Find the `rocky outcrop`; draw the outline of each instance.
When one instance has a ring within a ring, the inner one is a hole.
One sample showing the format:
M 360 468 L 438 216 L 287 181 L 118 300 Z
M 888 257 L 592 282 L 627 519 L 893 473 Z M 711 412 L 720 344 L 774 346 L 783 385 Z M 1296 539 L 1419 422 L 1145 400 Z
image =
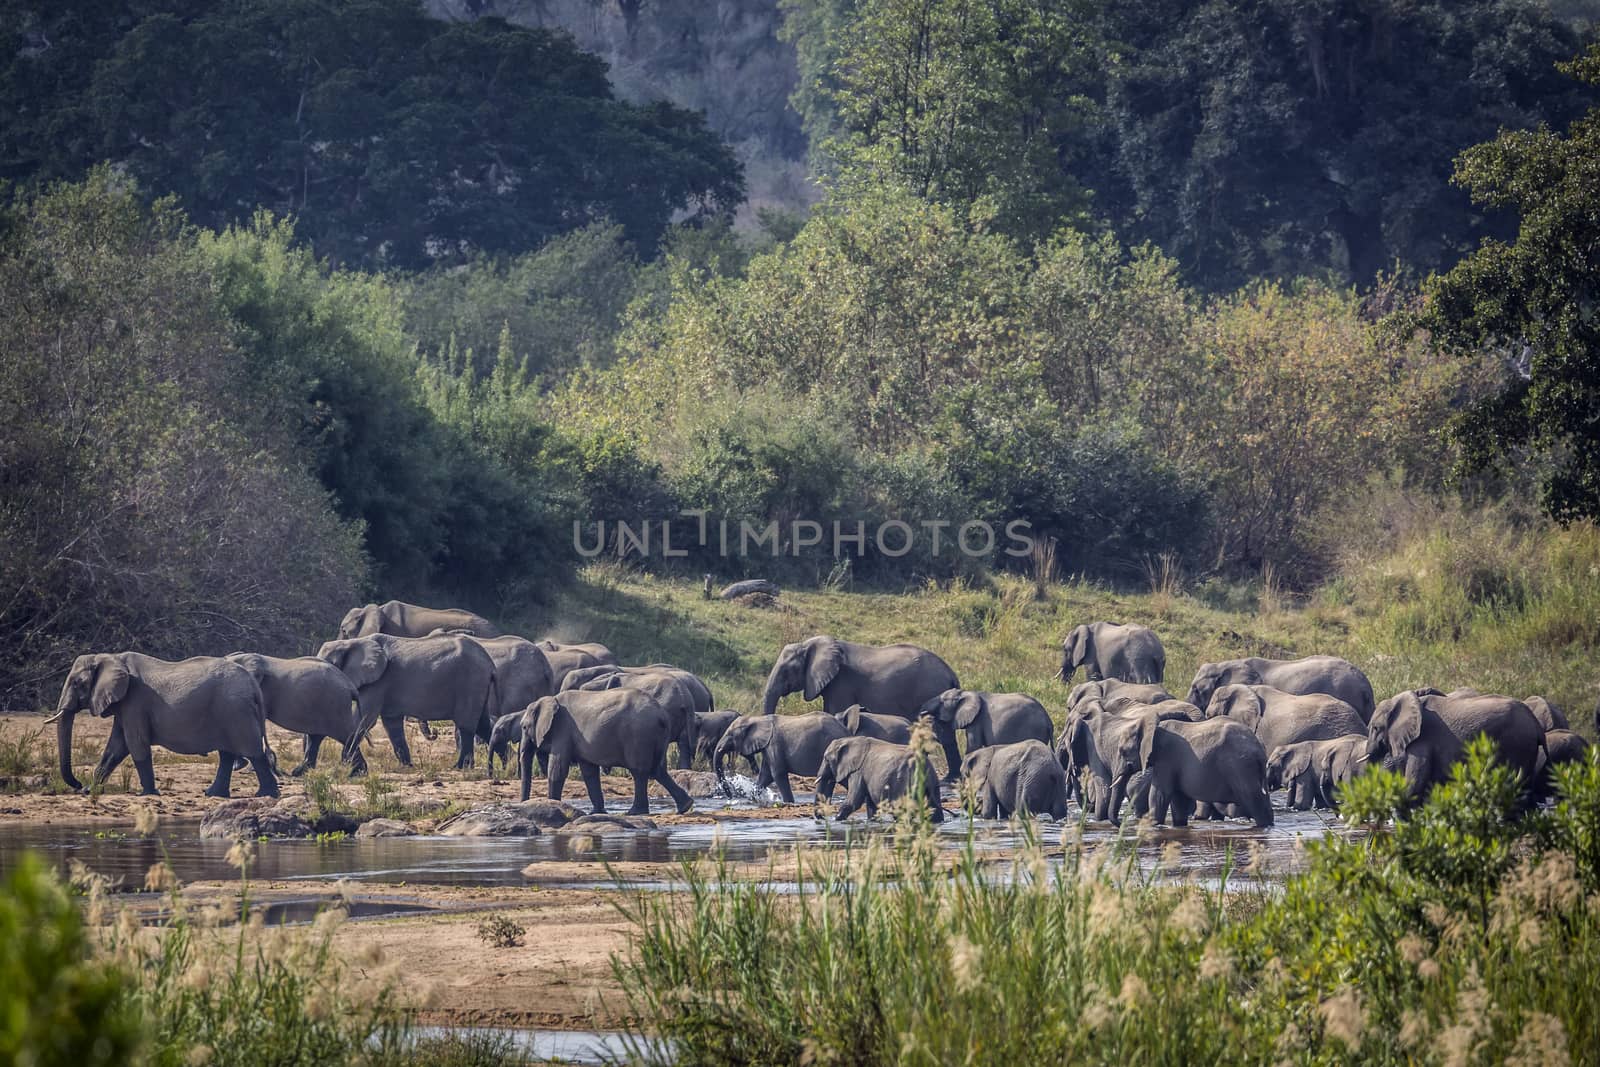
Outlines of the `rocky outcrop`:
M 282 838 L 300 838 L 333 833 L 354 833 L 358 828 L 358 821 L 348 814 L 320 811 L 304 797 L 284 798 L 250 797 L 227 800 L 206 814 L 201 823 L 199 836 L 203 839 Z
M 408 824 L 397 820 L 382 818 L 375 818 L 364 822 L 360 825 L 355 834 L 357 839 L 415 836 L 417 831 Z
M 602 814 L 583 815 L 573 820 L 555 832 L 564 834 L 573 833 L 603 834 L 611 832 L 626 831 L 656 830 L 657 825 L 653 820 L 645 816 Z
M 579 811 L 562 802 L 545 800 L 530 800 L 524 803 L 493 805 L 473 809 L 449 818 L 438 827 L 436 833 L 447 836 L 508 836 L 533 837 L 563 827 L 578 817 Z

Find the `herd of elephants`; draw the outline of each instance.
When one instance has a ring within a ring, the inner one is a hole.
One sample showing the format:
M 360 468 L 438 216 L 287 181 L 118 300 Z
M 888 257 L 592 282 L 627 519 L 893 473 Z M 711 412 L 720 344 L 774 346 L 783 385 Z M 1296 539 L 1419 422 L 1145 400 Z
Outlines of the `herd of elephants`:
M 365 772 L 361 741 L 380 720 L 402 765 L 411 764 L 403 720 L 453 722 L 460 768 L 472 767 L 476 739 L 503 761 L 517 740 L 522 800 L 529 798 L 536 757 L 542 763 L 551 799 L 560 799 L 571 767 L 577 765 L 595 812 L 604 812 L 601 769 L 626 768 L 634 779 L 633 815 L 648 811 L 648 782 L 658 782 L 683 813 L 693 801 L 667 770 L 667 750 L 675 744 L 680 768 L 707 757 L 720 780 L 730 759 L 744 757 L 785 802 L 794 803 L 789 775 L 815 776 L 818 802 L 843 791 L 837 818 L 876 809 L 920 787 L 936 821 L 943 818 L 941 785 L 966 780 L 961 794 L 978 817 L 1066 816 L 1072 799 L 1093 819 L 1118 822 L 1126 800 L 1136 815 L 1182 826 L 1193 818 L 1246 818 L 1263 827 L 1273 822 L 1270 792 L 1286 788 L 1290 808 L 1334 807 L 1339 786 L 1375 763 L 1402 771 L 1414 798 L 1445 778 L 1472 738 L 1486 733 L 1507 765 L 1522 773 L 1530 802 L 1550 791 L 1549 766 L 1579 757 L 1586 746 L 1557 706 L 1544 699 L 1419 688 L 1376 702 L 1369 679 L 1353 663 L 1328 655 L 1289 660 L 1250 658 L 1203 664 L 1183 700 L 1164 690 L 1165 650 L 1148 627 L 1099 622 L 1078 626 L 1063 640 L 1060 679 L 1069 685 L 1081 666 L 1089 679 L 1071 690 L 1059 734 L 1045 706 L 1028 694 L 967 691 L 939 655 L 911 644 L 872 646 L 821 635 L 783 647 L 769 673 L 760 714 L 717 710 L 710 687 L 690 671 L 664 664 L 622 666 L 605 646 L 507 636 L 477 614 L 391 602 L 352 609 L 315 657 L 279 658 L 249 652 L 168 662 L 133 652 L 84 654 L 73 663 L 55 713 L 61 777 L 70 788 L 83 789 L 71 766 L 73 717 L 84 708 L 114 721 L 94 778 L 102 783 L 124 758 L 132 758 L 143 793 L 156 792 L 151 746 L 191 755 L 218 754 L 217 775 L 207 794 L 227 797 L 233 770 L 248 760 L 264 796 L 279 791 L 265 723 L 304 735 L 304 755 L 293 776 L 315 766 L 323 739 L 338 739 L 352 775 Z M 926 721 L 945 757 L 945 774 L 911 745 L 912 725 Z M 779 699 L 794 692 L 823 703 L 821 712 L 777 716 Z

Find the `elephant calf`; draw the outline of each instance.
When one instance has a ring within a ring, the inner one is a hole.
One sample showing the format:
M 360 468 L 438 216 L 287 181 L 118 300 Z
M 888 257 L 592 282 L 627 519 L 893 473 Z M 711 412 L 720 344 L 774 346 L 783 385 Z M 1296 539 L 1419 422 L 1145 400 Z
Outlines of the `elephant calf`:
M 918 758 L 910 747 L 867 737 L 845 737 L 830 743 L 825 751 L 817 781 L 816 796 L 818 801 L 828 801 L 835 785 L 840 786 L 845 795 L 844 803 L 837 809 L 836 820 L 844 822 L 856 809 L 864 807 L 868 818 L 875 817 L 877 809 L 908 794 L 916 783 Z M 935 823 L 942 822 L 945 814 L 940 801 L 939 779 L 931 762 L 925 756 L 921 760 L 921 785 Z
M 1047 745 L 1052 739 L 1054 727 L 1048 712 L 1037 700 L 1025 694 L 981 692 L 953 688 L 944 691 L 921 706 L 918 713 L 931 722 L 935 736 L 947 753 L 955 748 L 955 730 L 959 729 L 965 732 L 968 753 L 989 745 L 1007 744 L 1033 739 Z M 953 782 L 960 772 L 960 764 L 950 764 L 945 779 Z
M 1336 808 L 1336 789 L 1363 772 L 1367 760 L 1365 735 L 1358 734 L 1328 739 L 1301 741 L 1277 747 L 1269 753 L 1266 776 L 1266 788 L 1270 791 L 1285 787 L 1288 791 L 1288 806 L 1296 810 L 1308 810 L 1314 807 Z
M 642 691 L 626 688 L 594 692 L 575 690 L 541 698 L 519 714 L 504 717 L 496 723 L 489 744 L 498 750 L 520 733 L 520 797 L 525 802 L 530 796 L 535 751 L 544 754 L 547 761 L 548 798 L 560 801 L 570 767 L 576 763 L 587 789 L 594 814 L 606 811 L 600 779 L 600 767 L 625 767 L 634 779 L 634 801 L 628 814 L 648 814 L 647 781 L 654 780 L 666 790 L 681 815 L 694 807 L 691 798 L 666 772 L 666 750 L 672 739 L 670 715 L 651 697 Z
M 825 752 L 831 743 L 848 736 L 844 724 L 832 715 L 815 712 L 801 715 L 743 716 L 729 726 L 717 746 L 713 761 L 713 769 L 719 779 L 723 778 L 724 758 L 735 754 L 753 758 L 761 756 L 761 770 L 757 780 L 757 789 L 773 785 L 785 803 L 795 803 L 789 779 L 790 774 L 810 776 L 819 774 Z
M 879 715 L 871 713 L 858 704 L 850 707 L 840 718 L 847 733 L 853 736 L 865 736 L 900 744 L 910 744 L 910 721 L 898 716 Z
M 1265 785 L 1267 756 L 1259 740 L 1248 728 L 1224 718 L 1193 722 L 1178 719 L 1159 721 L 1153 713 L 1147 713 L 1136 732 L 1140 767 L 1149 774 L 1150 812 L 1157 825 L 1165 822 L 1169 811 L 1174 826 L 1185 826 L 1199 802 L 1218 810 L 1232 805 L 1261 828 L 1273 826 L 1274 818 Z M 1126 784 L 1125 776 L 1113 783 L 1113 804 Z
M 987 819 L 1001 819 L 1013 816 L 1046 815 L 1059 820 L 1068 816 L 1066 773 L 1048 745 L 1033 738 L 1019 742 L 987 746 L 968 753 L 961 766 L 961 775 L 969 784 L 979 817 Z

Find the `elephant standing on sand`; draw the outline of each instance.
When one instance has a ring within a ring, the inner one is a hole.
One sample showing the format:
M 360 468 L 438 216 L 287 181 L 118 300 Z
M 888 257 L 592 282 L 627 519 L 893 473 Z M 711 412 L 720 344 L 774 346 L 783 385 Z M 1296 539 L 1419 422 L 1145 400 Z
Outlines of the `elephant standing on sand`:
M 1060 678 L 1069 682 L 1080 666 L 1085 667 L 1089 682 L 1111 679 L 1144 684 L 1159 684 L 1163 681 L 1166 657 L 1163 645 L 1153 630 L 1141 625 L 1096 622 L 1075 627 L 1063 641 Z
M 674 741 L 678 744 L 678 767 L 686 769 L 692 766 L 695 741 L 696 713 L 709 710 L 709 691 L 701 681 L 689 672 L 663 665 L 658 667 L 622 668 L 603 666 L 569 673 L 563 683 L 562 691 L 608 691 L 620 688 L 636 689 L 650 694 L 671 715 Z
M 371 604 L 349 610 L 340 624 L 339 639 L 349 639 L 379 634 L 403 637 L 425 637 L 435 630 L 462 631 L 481 637 L 498 637 L 501 631 L 481 616 L 463 609 L 434 609 L 392 600 L 382 604 Z
M 1331 656 L 1312 656 L 1289 661 L 1248 658 L 1204 664 L 1198 669 L 1187 697 L 1188 702 L 1206 709 L 1216 688 L 1231 684 L 1270 686 L 1288 693 L 1301 695 L 1319 693 L 1335 697 L 1350 705 L 1366 724 L 1376 704 L 1370 682 L 1362 672 L 1347 660 Z
M 1216 689 L 1206 709 L 1206 717 L 1224 717 L 1240 723 L 1253 731 L 1269 753 L 1279 747 L 1301 741 L 1329 739 L 1349 735 L 1365 735 L 1367 725 L 1356 710 L 1342 700 L 1323 694 L 1293 694 L 1265 685 L 1234 685 L 1223 685 Z
M 1402 769 L 1411 798 L 1421 800 L 1434 786 L 1447 780 L 1454 763 L 1461 758 L 1465 745 L 1479 734 L 1486 734 L 1495 743 L 1500 760 L 1521 774 L 1525 783 L 1532 783 L 1546 734 L 1526 704 L 1508 697 L 1477 694 L 1471 691 L 1449 694 L 1427 688 L 1399 693 L 1378 705 L 1369 724 L 1366 750 L 1370 759 L 1382 758 L 1387 767 Z
M 133 652 L 79 655 L 68 674 L 54 715 L 45 721 L 56 724 L 60 775 L 69 789 L 83 790 L 71 767 L 74 716 L 86 707 L 99 717 L 113 717 L 112 730 L 92 780 L 103 783 L 124 758 L 132 759 L 144 795 L 156 795 L 152 745 L 185 755 L 219 754 L 216 776 L 206 795 L 228 797 L 235 757 L 247 758 L 259 781 L 258 796 L 278 796 L 278 783 L 266 754 L 265 711 L 261 690 L 248 671 L 223 657 L 197 657 L 171 663 Z
M 316 767 L 321 745 L 326 738 L 334 737 L 342 747 L 350 742 L 360 724 L 356 703 L 358 691 L 354 683 L 336 666 L 316 657 L 281 658 L 243 652 L 230 654 L 227 659 L 248 671 L 261 689 L 267 722 L 302 735 L 303 759 L 289 774 L 295 778 Z M 350 775 L 364 774 L 368 769 L 358 744 L 350 747 Z
M 1066 773 L 1049 746 L 1034 738 L 1019 742 L 986 746 L 968 753 L 961 766 L 961 775 L 969 784 L 979 817 L 986 819 L 1005 819 L 1014 816 L 1047 815 L 1054 819 L 1064 819 L 1068 813 Z
M 455 724 L 458 753 L 456 769 L 470 769 L 474 760 L 474 736 L 488 741 L 494 714 L 500 707 L 493 659 L 474 639 L 456 633 L 417 638 L 403 638 L 380 634 L 356 639 L 326 642 L 317 656 L 339 668 L 357 687 L 361 714 L 356 735 L 347 743 L 346 760 L 359 740 L 380 717 L 400 765 L 411 766 L 411 754 L 404 735 L 403 718 L 448 719 Z
M 917 756 L 910 747 L 866 737 L 846 737 L 830 743 L 824 753 L 816 787 L 816 798 L 820 803 L 829 800 L 835 785 L 840 786 L 846 798 L 836 811 L 836 821 L 844 821 L 858 808 L 865 808 L 868 819 L 874 819 L 877 809 L 907 795 L 917 783 Z M 924 757 L 921 761 L 921 787 L 935 824 L 944 820 L 937 775 L 931 762 Z
M 566 691 L 540 699 L 520 713 L 504 717 L 496 723 L 490 739 L 491 749 L 505 747 L 513 737 L 520 736 L 520 798 L 529 799 L 535 752 L 544 753 L 548 766 L 548 798 L 560 801 L 570 767 L 576 763 L 587 789 L 593 813 L 605 813 L 605 801 L 600 779 L 601 766 L 620 766 L 629 770 L 634 780 L 634 801 L 628 813 L 641 816 L 649 811 L 647 784 L 652 779 L 666 790 L 681 815 L 694 807 L 691 798 L 666 772 L 666 749 L 671 740 L 669 715 L 648 694 L 631 688 L 600 692 Z
M 955 673 L 941 658 L 929 651 L 910 644 L 875 646 L 843 641 L 824 634 L 782 648 L 769 674 L 763 697 L 763 714 L 775 714 L 780 697 L 799 690 L 807 702 L 821 698 L 826 714 L 840 715 L 857 703 L 876 713 L 914 719 L 925 702 L 945 690 L 960 687 Z M 960 751 L 952 744 L 945 746 L 947 765 L 958 766 Z
M 1054 725 L 1046 709 L 1035 699 L 1024 694 L 981 692 L 952 688 L 927 701 L 919 710 L 919 715 L 931 721 L 936 739 L 947 752 L 955 747 L 955 730 L 965 731 L 968 754 L 989 745 L 1007 744 L 1032 739 L 1048 745 L 1054 735 Z M 960 764 L 949 764 L 946 779 L 953 782 L 960 773 Z
M 795 716 L 742 716 L 727 728 L 717 746 L 713 760 L 713 769 L 719 780 L 723 779 L 723 760 L 731 755 L 742 755 L 752 759 L 761 756 L 761 768 L 756 784 L 758 789 L 773 785 L 785 803 L 795 803 L 789 775 L 813 776 L 819 773 L 824 752 L 832 742 L 848 736 L 843 722 L 835 716 L 814 712 Z

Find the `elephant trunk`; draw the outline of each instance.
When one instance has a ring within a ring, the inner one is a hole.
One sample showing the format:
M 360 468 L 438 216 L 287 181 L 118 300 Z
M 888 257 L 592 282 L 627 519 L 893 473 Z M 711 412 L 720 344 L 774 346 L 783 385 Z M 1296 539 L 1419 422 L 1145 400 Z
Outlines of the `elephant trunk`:
M 728 747 L 723 743 L 719 743 L 714 751 L 713 760 L 713 771 L 715 776 L 719 782 L 725 780 L 724 773 L 724 761 Z
M 67 707 L 64 700 L 55 716 L 57 735 L 59 766 L 59 773 L 66 786 L 75 791 L 82 791 L 83 783 L 74 776 L 72 769 L 72 749 L 73 727 L 77 709 Z
M 519 754 L 520 800 L 525 803 L 530 797 L 535 750 L 530 738 L 524 736 Z
M 781 664 L 775 664 L 768 677 L 764 692 L 762 714 L 767 715 L 772 715 L 776 713 L 778 703 L 780 698 L 793 690 L 784 688 L 784 684 L 781 674 Z
M 1120 811 L 1124 801 L 1129 780 L 1130 774 L 1125 772 L 1113 779 L 1108 804 L 1108 819 L 1114 825 L 1120 825 Z

